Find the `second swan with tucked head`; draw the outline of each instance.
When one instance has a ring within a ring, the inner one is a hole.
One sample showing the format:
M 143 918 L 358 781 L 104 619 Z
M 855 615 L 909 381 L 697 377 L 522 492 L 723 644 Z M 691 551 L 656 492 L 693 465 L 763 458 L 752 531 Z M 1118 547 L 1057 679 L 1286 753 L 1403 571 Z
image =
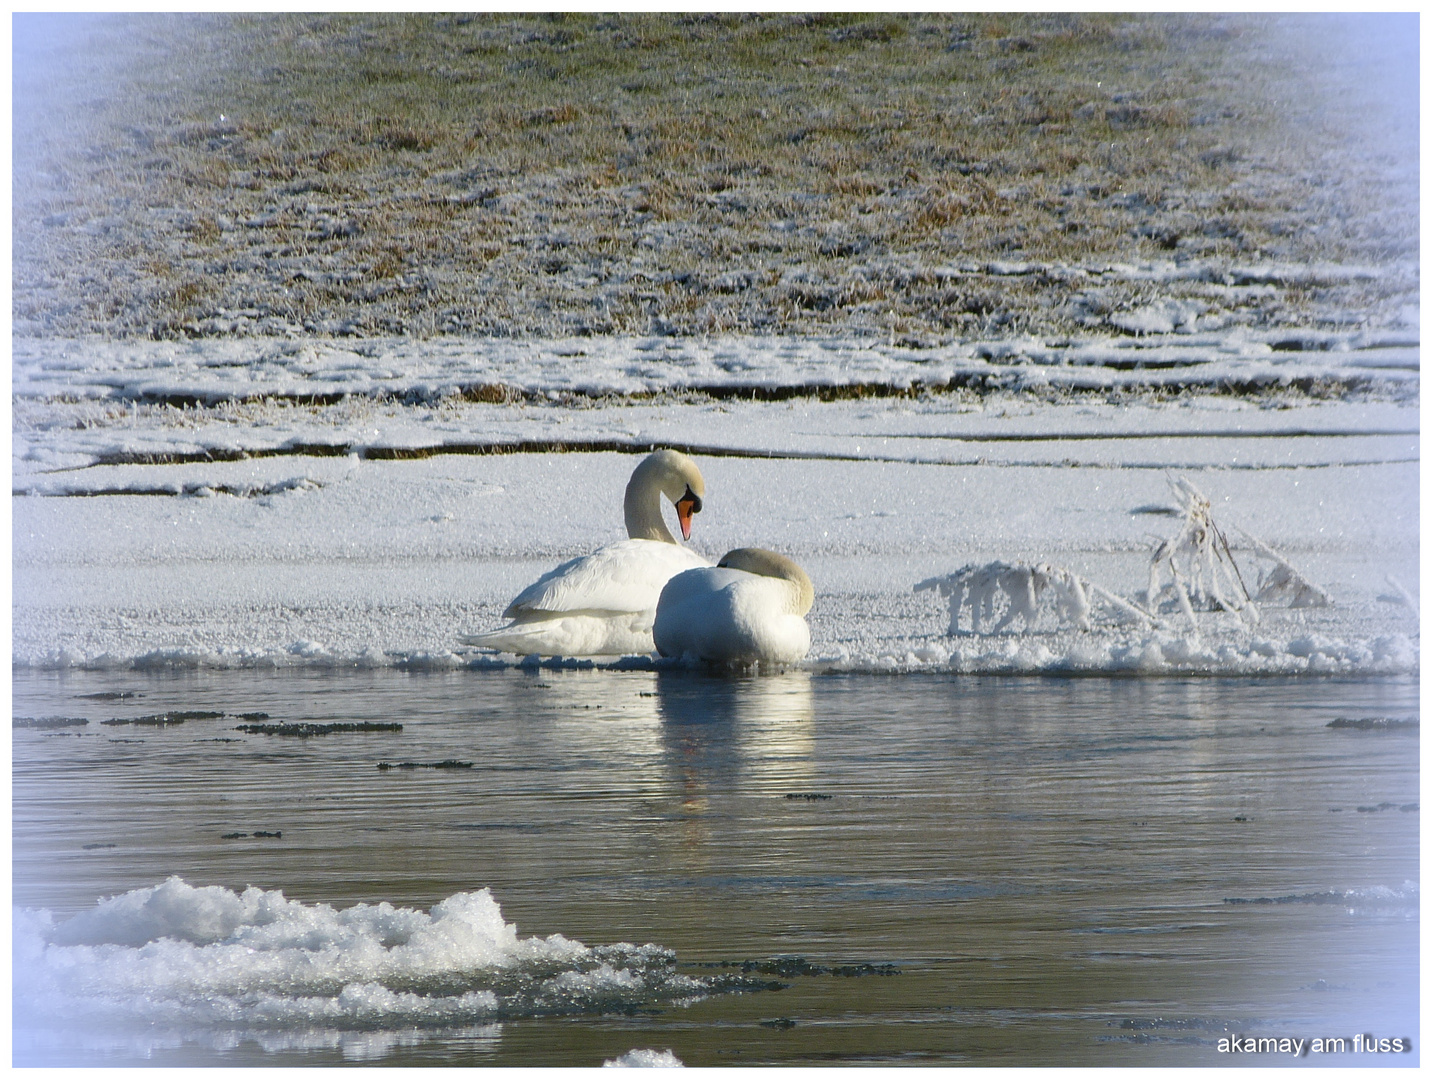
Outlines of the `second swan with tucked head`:
M 715 567 L 698 568 L 675 575 L 662 590 L 653 627 L 654 644 L 663 656 L 695 658 L 720 662 L 794 663 L 804 658 L 810 647 L 810 631 L 804 617 L 813 604 L 813 584 L 800 566 L 787 557 L 759 547 L 730 550 Z

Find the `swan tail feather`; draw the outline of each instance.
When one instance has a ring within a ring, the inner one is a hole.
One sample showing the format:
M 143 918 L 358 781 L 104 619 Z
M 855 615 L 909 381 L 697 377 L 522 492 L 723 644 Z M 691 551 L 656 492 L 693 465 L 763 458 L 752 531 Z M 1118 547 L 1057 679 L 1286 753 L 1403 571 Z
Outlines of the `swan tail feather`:
M 612 656 L 649 654 L 655 650 L 651 638 L 651 612 L 620 613 L 604 612 L 580 612 L 555 615 L 540 619 L 522 620 L 482 633 L 463 635 L 459 639 L 463 644 L 523 656 Z

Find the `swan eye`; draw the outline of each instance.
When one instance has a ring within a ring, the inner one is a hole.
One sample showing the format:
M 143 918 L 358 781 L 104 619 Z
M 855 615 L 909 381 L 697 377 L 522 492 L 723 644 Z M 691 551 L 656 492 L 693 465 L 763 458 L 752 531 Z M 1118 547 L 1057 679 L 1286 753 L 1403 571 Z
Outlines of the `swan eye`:
M 693 514 L 701 512 L 703 504 L 699 496 L 695 495 L 688 484 L 683 498 L 678 502 L 691 504 L 688 512 Z

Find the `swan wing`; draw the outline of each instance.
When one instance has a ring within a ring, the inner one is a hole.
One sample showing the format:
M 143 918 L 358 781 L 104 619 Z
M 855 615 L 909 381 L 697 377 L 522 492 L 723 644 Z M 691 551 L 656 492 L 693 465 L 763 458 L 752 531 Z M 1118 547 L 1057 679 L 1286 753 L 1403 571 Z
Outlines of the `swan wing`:
M 541 613 L 586 612 L 648 612 L 654 609 L 665 585 L 674 576 L 689 569 L 711 566 L 708 560 L 689 549 L 665 542 L 639 539 L 617 542 L 562 564 L 541 577 L 516 597 L 504 613 L 504 617 L 514 619 L 541 617 Z
M 462 643 L 519 655 L 582 656 L 614 656 L 643 654 L 653 652 L 650 612 L 627 613 L 576 612 L 518 621 L 485 633 L 462 636 Z
M 754 575 L 738 569 L 718 567 L 688 571 L 673 578 L 662 592 L 653 628 L 654 643 L 662 656 L 692 656 L 714 661 L 793 663 L 805 657 L 810 643 L 808 626 L 802 616 L 790 614 L 791 586 L 786 582 Z

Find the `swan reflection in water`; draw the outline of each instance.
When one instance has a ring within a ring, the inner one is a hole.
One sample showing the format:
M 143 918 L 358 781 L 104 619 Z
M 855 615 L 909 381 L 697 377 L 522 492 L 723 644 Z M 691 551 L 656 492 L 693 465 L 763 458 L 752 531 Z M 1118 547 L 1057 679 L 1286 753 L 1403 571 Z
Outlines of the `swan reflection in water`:
M 761 816 L 763 809 L 744 809 L 741 803 L 776 798 L 808 788 L 813 777 L 814 707 L 810 673 L 798 672 L 737 678 L 682 672 L 662 672 L 657 681 L 666 764 L 680 794 L 680 863 L 689 866 L 710 864 L 711 818 Z
M 728 790 L 765 795 L 810 780 L 810 758 L 813 748 L 814 707 L 810 673 L 802 671 L 736 678 L 683 672 L 661 672 L 657 678 L 658 702 L 669 761 L 702 785 L 718 781 Z
M 674 777 L 683 791 L 691 788 L 754 795 L 784 794 L 812 781 L 810 760 L 814 747 L 814 705 L 810 672 L 795 671 L 755 676 L 735 676 L 680 670 L 652 673 L 542 672 L 528 689 L 541 693 L 524 707 L 540 704 L 531 733 L 546 727 L 539 715 L 552 725 L 546 735 L 570 753 L 600 756 L 608 768 L 622 761 L 629 767 L 624 780 L 643 793 L 670 789 Z
M 530 689 L 539 690 L 528 735 L 537 753 L 544 742 L 559 758 L 601 760 L 604 774 L 626 795 L 634 795 L 655 818 L 675 825 L 675 831 L 655 828 L 642 842 L 668 849 L 679 866 L 706 865 L 713 818 L 760 816 L 769 809 L 769 800 L 810 790 L 814 783 L 814 701 L 810 672 L 799 671 L 757 676 L 735 676 L 680 670 L 653 672 L 542 672 Z

